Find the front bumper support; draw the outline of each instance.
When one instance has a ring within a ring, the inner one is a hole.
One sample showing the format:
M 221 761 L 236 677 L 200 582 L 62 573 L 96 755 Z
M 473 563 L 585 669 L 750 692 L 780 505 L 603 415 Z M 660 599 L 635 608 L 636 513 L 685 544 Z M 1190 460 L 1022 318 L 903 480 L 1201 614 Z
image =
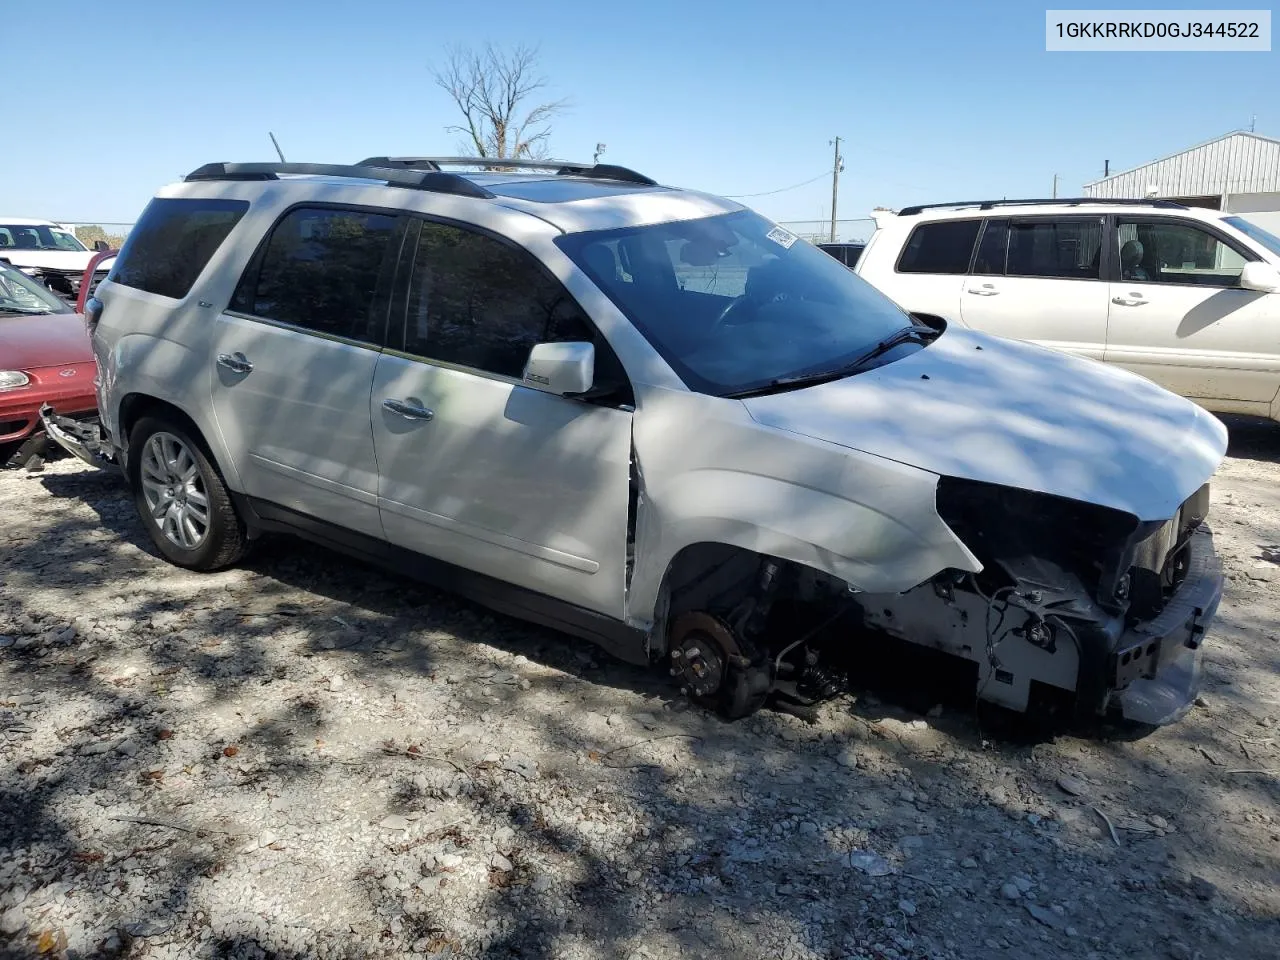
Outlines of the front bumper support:
M 1127 720 L 1154 725 L 1173 723 L 1188 712 L 1198 692 L 1201 677 L 1205 631 L 1217 612 L 1224 588 L 1222 565 L 1214 550 L 1211 531 L 1204 524 L 1191 538 L 1188 570 L 1183 582 L 1160 613 L 1153 619 L 1129 629 L 1121 636 L 1112 659 L 1113 690 L 1109 698 Z

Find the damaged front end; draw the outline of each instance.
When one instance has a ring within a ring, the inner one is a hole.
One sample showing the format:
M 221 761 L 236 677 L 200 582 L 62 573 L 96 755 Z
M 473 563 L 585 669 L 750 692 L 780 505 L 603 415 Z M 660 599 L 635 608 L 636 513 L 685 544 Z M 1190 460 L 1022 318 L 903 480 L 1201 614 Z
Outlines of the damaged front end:
M 1024 712 L 1036 691 L 1072 698 L 1078 717 L 1119 711 L 1128 720 L 1156 725 L 1175 721 L 1189 709 L 1199 685 L 1203 635 L 1218 606 L 1224 581 L 1207 523 L 1208 483 L 1185 501 L 1171 519 L 1144 523 L 1121 511 L 1045 494 L 943 476 L 937 492 L 937 513 L 984 564 L 980 574 L 946 571 L 902 595 L 857 597 L 865 626 L 969 660 L 977 664 L 979 697 Z

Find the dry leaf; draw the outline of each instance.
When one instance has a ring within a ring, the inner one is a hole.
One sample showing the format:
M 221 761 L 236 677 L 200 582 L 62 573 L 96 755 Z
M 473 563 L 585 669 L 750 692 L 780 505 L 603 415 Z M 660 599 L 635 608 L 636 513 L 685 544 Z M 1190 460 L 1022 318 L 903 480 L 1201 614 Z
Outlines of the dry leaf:
M 239 752 L 239 748 L 233 745 L 228 745 L 222 750 L 222 754 L 227 757 L 235 757 Z
M 65 951 L 67 946 L 67 939 L 64 932 L 60 930 L 46 929 L 39 934 L 36 944 L 36 952 L 42 955 L 51 953 L 55 951 Z

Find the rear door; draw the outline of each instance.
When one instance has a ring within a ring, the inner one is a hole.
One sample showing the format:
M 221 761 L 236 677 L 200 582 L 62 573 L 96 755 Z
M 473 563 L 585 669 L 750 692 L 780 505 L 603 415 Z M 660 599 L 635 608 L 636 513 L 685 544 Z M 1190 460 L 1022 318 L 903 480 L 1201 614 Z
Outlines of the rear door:
M 961 318 L 967 326 L 996 335 L 1023 340 L 1101 360 L 1106 348 L 1108 286 L 1102 278 L 1102 257 L 1105 216 L 1056 216 L 1052 217 L 992 218 L 985 223 L 970 276 L 966 277 L 961 296 Z
M 1269 404 L 1280 389 L 1280 295 L 1240 289 L 1239 279 L 1245 263 L 1259 258 L 1236 241 L 1198 222 L 1167 217 L 1116 217 L 1115 248 L 1118 280 L 1110 285 L 1110 322 L 1106 359 L 1144 375 L 1184 397 Z
M 420 553 L 620 619 L 624 606 L 631 447 L 631 395 L 621 365 L 568 292 L 526 251 L 492 235 L 457 224 L 415 220 L 407 233 L 401 271 L 410 281 L 394 312 L 392 347 L 378 360 L 370 403 L 380 480 L 378 499 L 388 540 Z M 538 342 L 587 340 L 596 343 L 595 385 L 617 384 L 613 394 L 590 401 L 553 395 L 524 387 L 521 378 L 531 347 Z
M 285 213 L 251 260 L 228 308 L 217 318 L 210 361 L 214 366 L 212 408 L 247 495 L 372 536 L 383 536 L 377 502 L 378 475 L 368 406 L 373 376 L 385 334 L 391 274 L 404 224 L 396 216 L 362 209 L 326 206 L 298 206 Z

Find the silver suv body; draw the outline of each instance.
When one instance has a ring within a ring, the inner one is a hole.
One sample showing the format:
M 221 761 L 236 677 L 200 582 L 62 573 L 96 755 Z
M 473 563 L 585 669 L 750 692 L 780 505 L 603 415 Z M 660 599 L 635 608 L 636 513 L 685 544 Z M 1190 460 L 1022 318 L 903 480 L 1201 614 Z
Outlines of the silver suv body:
M 1207 524 L 1208 480 L 1223 455 L 1226 432 L 1212 416 L 1140 378 L 1066 355 L 910 317 L 829 256 L 730 200 L 660 186 L 623 168 L 571 166 L 454 174 L 440 160 L 377 158 L 351 167 L 211 164 L 156 195 L 87 312 L 98 360 L 104 445 L 125 468 L 150 535 L 170 561 L 201 570 L 233 563 L 261 531 L 286 530 L 453 588 L 498 608 L 599 642 L 625 660 L 666 665 L 690 695 L 738 716 L 776 692 L 808 703 L 833 691 L 866 642 L 895 637 L 966 660 L 981 697 L 1024 710 L 1038 693 L 1072 699 L 1084 714 L 1114 708 L 1155 723 L 1178 717 L 1194 694 L 1203 634 L 1222 590 Z

